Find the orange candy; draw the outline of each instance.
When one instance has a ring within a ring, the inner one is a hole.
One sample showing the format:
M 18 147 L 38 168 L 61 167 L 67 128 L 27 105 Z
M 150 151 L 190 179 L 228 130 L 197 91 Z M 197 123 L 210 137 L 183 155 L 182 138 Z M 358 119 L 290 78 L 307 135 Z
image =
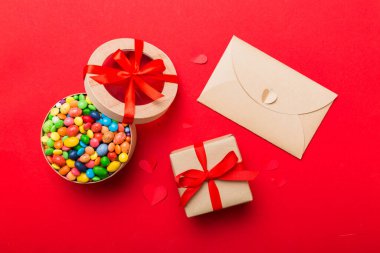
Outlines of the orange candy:
M 113 152 L 115 149 L 115 145 L 112 141 L 108 146 L 108 150 L 109 152 Z
M 101 157 L 100 159 L 99 155 L 95 160 L 94 162 L 94 166 L 96 166 L 100 164 Z
M 57 131 L 60 136 L 65 136 L 67 131 L 67 128 L 65 127 L 60 127 Z
M 120 145 L 115 145 L 115 152 L 116 154 L 120 154 L 121 153 L 121 149 Z
M 129 151 L 130 145 L 129 143 L 125 141 L 126 142 L 124 142 L 120 145 L 121 149 L 121 150 L 123 153 L 127 153 L 128 155 Z
M 63 141 L 61 140 L 59 140 L 54 143 L 54 148 L 57 149 L 61 149 L 63 146 Z
M 66 115 L 61 113 L 60 113 L 57 115 L 59 119 L 64 120 L 66 117 Z
M 59 174 L 64 175 L 68 174 L 69 171 L 70 173 L 70 168 L 66 165 L 64 166 L 59 170 Z
M 89 146 L 88 145 L 85 149 L 85 153 L 89 154 L 90 155 L 91 155 L 95 152 L 93 147 Z
M 71 108 L 76 107 L 78 107 L 78 101 L 76 100 L 72 100 L 74 101 L 70 101 L 70 103 L 69 103 Z

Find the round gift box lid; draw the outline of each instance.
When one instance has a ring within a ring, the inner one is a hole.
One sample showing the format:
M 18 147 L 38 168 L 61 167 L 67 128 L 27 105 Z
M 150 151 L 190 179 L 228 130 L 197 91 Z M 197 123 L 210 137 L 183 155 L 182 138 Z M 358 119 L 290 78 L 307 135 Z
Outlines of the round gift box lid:
M 84 84 L 86 92 L 95 106 L 103 113 L 107 116 L 122 123 L 124 116 L 125 104 L 110 94 L 103 84 L 101 84 L 91 78 L 92 74 L 86 73 L 84 80 Z M 163 96 L 147 104 L 139 105 L 135 105 L 134 124 L 142 124 L 150 122 L 162 116 L 167 110 L 174 100 L 178 89 L 178 84 L 166 81 L 161 92 Z M 107 42 L 98 47 L 93 53 L 88 61 L 88 65 L 93 65 L 102 66 L 108 58 L 118 50 L 129 51 L 135 51 L 135 39 L 129 38 L 119 38 Z M 143 42 L 143 54 L 153 60 L 160 59 L 163 61 L 165 68 L 163 74 L 176 76 L 176 71 L 172 62 L 166 54 L 158 48 L 147 42 Z

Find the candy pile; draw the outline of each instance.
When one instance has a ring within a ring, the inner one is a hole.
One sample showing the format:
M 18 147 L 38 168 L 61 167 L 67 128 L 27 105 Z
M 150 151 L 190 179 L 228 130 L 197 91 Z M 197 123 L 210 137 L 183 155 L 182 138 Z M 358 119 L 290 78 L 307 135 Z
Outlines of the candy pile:
M 130 128 L 128 125 L 119 123 L 98 112 L 87 96 L 83 94 L 78 94 L 63 99 L 56 104 L 51 110 L 47 118 L 42 127 L 43 135 L 41 139 L 46 157 L 51 166 L 61 175 L 71 181 L 76 181 L 82 183 L 94 182 L 102 180 L 108 177 L 121 168 L 122 164 L 128 160 L 128 155 L 130 150 L 131 136 Z

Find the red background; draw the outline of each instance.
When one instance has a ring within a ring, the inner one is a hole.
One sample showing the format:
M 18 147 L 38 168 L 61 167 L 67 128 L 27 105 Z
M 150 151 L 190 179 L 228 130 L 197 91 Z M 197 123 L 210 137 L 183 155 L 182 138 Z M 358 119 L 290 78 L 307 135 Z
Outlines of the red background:
M 380 2 L 375 0 L 350 0 L 310 1 L 300 0 L 266 1 L 262 0 L 242 1 L 158 1 L 154 0 L 136 1 L 16 1 L 2 0 L 0 4 L 0 88 L 1 127 L 0 152 L 1 157 L 0 182 L 0 252 L 168 252 L 232 252 L 380 252 L 380 200 L 379 137 L 380 105 L 379 92 L 380 34 Z M 121 37 L 134 37 L 143 39 L 159 47 L 169 55 L 176 66 L 180 80 L 178 97 L 166 115 L 155 123 L 138 127 L 139 140 L 135 155 L 128 167 L 108 182 L 91 186 L 74 185 L 59 178 L 48 166 L 40 150 L 39 136 L 41 124 L 49 108 L 61 98 L 72 93 L 83 92 L 82 69 L 94 49 L 106 41 Z M 335 92 L 339 94 L 301 161 L 295 158 L 257 136 L 200 104 L 196 100 L 207 81 L 233 34 L 238 36 Z M 203 140 L 233 132 L 236 137 L 247 167 L 260 170 L 260 175 L 252 184 L 254 202 L 191 219 L 186 218 L 183 209 L 178 206 L 179 198 L 173 179 L 169 158 L 169 151 Z M 148 182 L 168 188 L 168 199 L 153 207 L 143 198 L 142 189 Z M 155 173 L 149 174 L 138 167 L 139 160 L 154 157 L 158 160 L 158 165 Z M 204 65 L 193 64 L 189 59 L 201 53 L 207 54 L 209 61 Z M 266 163 L 273 159 L 279 161 L 279 169 L 271 171 L 265 170 Z

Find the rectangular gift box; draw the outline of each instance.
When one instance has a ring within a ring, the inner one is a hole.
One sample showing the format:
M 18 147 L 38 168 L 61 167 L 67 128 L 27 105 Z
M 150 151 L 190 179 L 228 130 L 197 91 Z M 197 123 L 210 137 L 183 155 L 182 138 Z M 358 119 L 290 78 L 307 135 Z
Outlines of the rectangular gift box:
M 222 209 L 228 207 L 251 201 L 252 201 L 252 196 L 248 181 L 234 181 L 214 180 L 219 192 L 222 205 Z M 234 151 L 238 159 L 238 163 L 242 162 L 242 158 L 234 136 L 230 134 L 222 137 L 203 142 L 203 144 L 207 159 L 207 168 L 210 170 L 224 158 L 230 151 Z M 170 155 L 170 157 L 173 170 L 175 176 L 192 169 L 203 171 L 202 167 L 196 153 L 194 146 L 190 146 L 174 151 Z M 214 211 L 211 201 L 207 182 L 203 182 L 200 188 L 187 204 L 184 208 L 187 216 L 190 217 Z M 186 188 L 178 188 L 180 196 L 185 192 Z

